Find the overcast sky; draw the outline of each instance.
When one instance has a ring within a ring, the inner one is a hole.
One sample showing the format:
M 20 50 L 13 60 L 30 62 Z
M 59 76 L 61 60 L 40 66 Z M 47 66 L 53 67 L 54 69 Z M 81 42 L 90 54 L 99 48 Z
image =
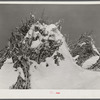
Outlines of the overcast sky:
M 58 21 L 60 19 L 64 19 L 62 31 L 62 33 L 68 34 L 68 33 L 70 34 L 70 38 L 73 42 L 74 43 L 79 37 L 82 33 L 90 31 L 94 31 L 94 38 L 97 47 L 100 47 L 100 5 L 0 5 L 0 49 L 2 49 L 7 43 L 9 37 L 11 33 L 15 28 L 16 27 L 20 25 L 22 19 L 24 20 L 29 17 L 30 12 L 31 12 L 37 16 L 39 17 L 45 8 L 45 15 L 46 15 L 54 22 Z

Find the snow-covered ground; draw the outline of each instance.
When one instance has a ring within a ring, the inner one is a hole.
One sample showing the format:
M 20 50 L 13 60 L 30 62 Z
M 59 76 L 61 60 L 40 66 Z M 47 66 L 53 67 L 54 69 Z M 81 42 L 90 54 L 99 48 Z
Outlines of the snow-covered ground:
M 11 85 L 12 87 L 12 83 L 13 85 L 17 80 L 18 74 L 17 70 L 16 72 L 14 67 L 13 69 L 13 64 L 11 59 L 7 59 L 5 63 L 4 62 L 4 67 L 3 65 L 0 71 L 0 89 L 8 89 Z

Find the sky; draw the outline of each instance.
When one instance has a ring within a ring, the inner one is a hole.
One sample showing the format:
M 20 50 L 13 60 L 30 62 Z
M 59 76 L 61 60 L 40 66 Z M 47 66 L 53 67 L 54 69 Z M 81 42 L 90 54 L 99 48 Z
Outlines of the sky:
M 59 19 L 63 19 L 62 26 L 62 30 L 60 31 L 64 34 L 69 34 L 69 39 L 71 40 L 72 44 L 75 43 L 82 33 L 86 32 L 90 32 L 92 31 L 94 32 L 93 37 L 94 38 L 96 47 L 100 48 L 100 5 L 40 5 L 34 4 L 30 5 L 26 4 L 28 5 L 22 4 L 20 5 L 16 4 L 18 5 L 11 4 L 13 5 L 7 4 L 0 4 L 0 49 L 1 49 L 5 46 L 6 46 L 8 40 L 10 36 L 11 32 L 15 30 L 15 27 L 17 27 L 21 25 L 21 20 L 25 21 L 27 17 L 28 19 L 31 12 L 33 14 L 37 17 L 41 17 L 42 12 L 44 11 L 45 15 L 45 16 L 49 17 L 50 21 L 51 19 L 53 23 L 57 22 Z

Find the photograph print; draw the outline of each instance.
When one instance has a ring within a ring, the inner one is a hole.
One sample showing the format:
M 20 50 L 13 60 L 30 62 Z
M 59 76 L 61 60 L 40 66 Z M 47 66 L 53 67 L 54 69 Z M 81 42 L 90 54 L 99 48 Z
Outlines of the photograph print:
M 0 89 L 20 89 L 18 90 L 27 89 L 67 89 L 85 89 L 83 90 L 90 89 L 100 89 L 100 5 L 85 5 L 79 4 L 75 5 L 71 4 L 58 4 L 60 5 L 54 4 L 0 4 Z

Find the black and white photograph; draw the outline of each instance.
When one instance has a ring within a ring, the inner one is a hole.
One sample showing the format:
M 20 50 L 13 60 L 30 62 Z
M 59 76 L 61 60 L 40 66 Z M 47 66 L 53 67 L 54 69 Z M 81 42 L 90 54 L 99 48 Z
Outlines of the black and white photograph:
M 57 90 L 55 89 L 64 90 L 100 90 L 100 4 L 45 4 L 27 3 L 23 4 L 17 3 L 10 4 L 4 3 L 5 4 L 0 3 L 0 89 L 5 90 L 33 90 L 42 90 L 46 89 L 46 90 L 50 89 Z M 56 94 L 60 94 L 59 90 Z M 51 95 L 53 92 L 51 90 Z

